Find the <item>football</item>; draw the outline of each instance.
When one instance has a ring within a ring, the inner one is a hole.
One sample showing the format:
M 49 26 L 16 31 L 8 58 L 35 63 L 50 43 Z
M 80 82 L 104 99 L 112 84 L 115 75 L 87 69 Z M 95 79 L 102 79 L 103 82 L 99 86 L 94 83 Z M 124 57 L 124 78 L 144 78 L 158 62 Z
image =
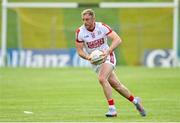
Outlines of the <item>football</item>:
M 93 61 L 94 63 L 94 64 L 98 65 L 102 63 L 103 62 L 103 58 L 105 57 L 102 56 L 103 52 L 99 50 L 97 50 L 93 51 L 90 55 L 92 63 Z

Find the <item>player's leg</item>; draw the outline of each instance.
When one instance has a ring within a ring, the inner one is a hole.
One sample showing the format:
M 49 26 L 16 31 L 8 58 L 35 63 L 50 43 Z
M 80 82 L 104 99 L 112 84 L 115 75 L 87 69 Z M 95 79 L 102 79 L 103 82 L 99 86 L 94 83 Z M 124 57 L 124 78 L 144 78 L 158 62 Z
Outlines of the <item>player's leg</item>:
M 114 104 L 114 100 L 112 98 L 112 88 L 107 79 L 108 79 L 109 76 L 113 70 L 113 66 L 112 65 L 107 63 L 103 63 L 100 68 L 99 71 L 98 75 L 98 79 L 103 89 L 104 93 L 109 105 L 109 110 L 106 114 L 107 117 L 113 117 L 117 115 L 117 114 Z
M 100 83 L 103 88 L 104 93 L 107 99 L 108 100 L 112 99 L 112 90 L 111 86 L 107 80 L 109 76 L 113 69 L 111 65 L 104 63 L 103 65 L 102 63 L 100 70 L 99 69 L 98 79 Z
M 129 98 L 132 94 L 131 93 L 127 88 L 127 87 L 124 86 L 118 79 L 114 71 L 112 71 L 112 72 L 109 76 L 108 80 L 111 86 L 119 93 L 126 98 L 129 99 Z
M 141 101 L 139 97 L 134 97 L 131 92 L 127 89 L 128 88 L 124 86 L 118 79 L 114 71 L 113 70 L 109 76 L 108 80 L 111 86 L 119 93 L 133 103 L 136 107 L 139 112 L 142 116 L 146 116 L 146 113 L 141 103 Z

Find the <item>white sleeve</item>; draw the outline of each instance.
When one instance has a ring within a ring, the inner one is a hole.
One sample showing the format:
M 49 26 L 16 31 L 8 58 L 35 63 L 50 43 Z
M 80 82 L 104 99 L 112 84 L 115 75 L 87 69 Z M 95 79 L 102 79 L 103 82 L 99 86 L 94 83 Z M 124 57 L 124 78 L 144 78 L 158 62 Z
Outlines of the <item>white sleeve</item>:
M 77 29 L 76 32 L 76 42 L 80 42 L 78 43 L 84 42 L 81 37 L 80 33 L 80 29 Z
M 106 35 L 110 34 L 112 31 L 112 29 L 107 25 L 103 23 L 102 24 L 102 30 L 105 34 Z

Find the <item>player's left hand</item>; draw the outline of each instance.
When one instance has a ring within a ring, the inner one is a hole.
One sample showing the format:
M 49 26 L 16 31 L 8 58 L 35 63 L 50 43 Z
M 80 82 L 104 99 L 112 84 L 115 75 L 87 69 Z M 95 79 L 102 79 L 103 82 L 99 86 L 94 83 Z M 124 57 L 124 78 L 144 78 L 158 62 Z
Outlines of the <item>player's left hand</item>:
M 104 51 L 102 55 L 100 56 L 104 57 L 103 60 L 102 64 L 103 63 L 106 61 L 107 57 L 109 54 L 107 51 Z

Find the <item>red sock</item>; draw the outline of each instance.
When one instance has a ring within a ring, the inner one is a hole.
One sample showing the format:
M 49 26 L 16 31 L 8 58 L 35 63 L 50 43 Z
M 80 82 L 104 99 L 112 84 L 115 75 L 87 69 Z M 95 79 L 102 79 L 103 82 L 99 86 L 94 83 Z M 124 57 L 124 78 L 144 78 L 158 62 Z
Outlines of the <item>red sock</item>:
M 112 105 L 114 105 L 114 101 L 115 100 L 112 99 L 108 100 L 108 104 L 111 106 Z
M 133 102 L 134 98 L 135 97 L 131 95 L 128 99 L 130 102 Z

